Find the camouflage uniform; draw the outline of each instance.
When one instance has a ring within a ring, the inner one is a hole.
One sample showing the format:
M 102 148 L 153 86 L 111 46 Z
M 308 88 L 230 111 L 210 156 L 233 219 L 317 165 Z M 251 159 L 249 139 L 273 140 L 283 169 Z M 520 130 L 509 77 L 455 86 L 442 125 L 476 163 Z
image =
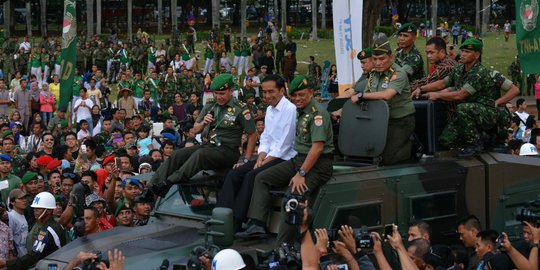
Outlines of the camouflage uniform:
M 83 49 L 81 50 L 84 56 L 84 66 L 82 71 L 81 69 L 81 73 L 85 73 L 87 71 L 91 70 L 91 68 L 93 61 L 93 56 L 92 58 L 93 50 L 88 43 L 87 46 Z
M 111 135 L 109 133 L 105 132 L 100 132 L 94 136 L 94 139 L 98 145 L 106 145 L 109 141 L 111 137 Z
M 497 108 L 497 123 L 496 128 L 497 138 L 499 142 L 504 142 L 508 135 L 508 128 L 510 128 L 512 120 L 512 115 L 508 109 L 505 104 L 500 104 Z M 505 94 L 512 86 L 513 82 L 507 79 L 504 75 L 499 72 L 495 70 L 491 70 L 490 75 L 493 80 L 495 85 L 493 89 L 494 99 L 496 100 Z
M 495 84 L 488 70 L 478 61 L 467 73 L 464 63 L 459 65 L 444 79 L 446 87 L 452 87 L 456 90 L 465 89 L 470 95 L 467 99 L 458 103 L 456 107 L 455 117 L 450 118 L 439 139 L 442 144 L 448 147 L 455 148 L 479 145 L 482 133 L 493 129 L 497 123 L 497 110 L 494 106 L 494 100 L 493 89 Z
M 12 173 L 17 176 L 21 178 L 26 173 L 27 169 L 28 163 L 24 157 L 22 155 L 18 154 L 14 154 L 12 158 Z
M 402 67 L 402 69 L 407 73 L 410 82 L 423 78 L 425 76 L 424 69 L 424 64 L 423 59 L 420 53 L 414 44 L 408 53 L 404 53 L 402 49 L 398 50 L 395 56 L 395 62 Z
M 15 68 L 13 56 L 12 54 L 4 53 L 2 54 L 3 60 L 3 64 L 4 78 L 6 78 L 8 79 L 5 79 L 6 85 L 9 87 L 10 80 L 15 73 Z

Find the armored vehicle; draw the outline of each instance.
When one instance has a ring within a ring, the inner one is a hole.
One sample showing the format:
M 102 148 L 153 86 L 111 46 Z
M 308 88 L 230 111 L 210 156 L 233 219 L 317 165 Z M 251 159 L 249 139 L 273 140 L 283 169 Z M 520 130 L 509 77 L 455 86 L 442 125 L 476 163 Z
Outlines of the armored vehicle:
M 426 155 L 416 163 L 391 166 L 378 166 L 378 158 L 384 148 L 388 117 L 388 107 L 384 101 L 370 101 L 355 105 L 347 101 L 344 106 L 339 132 L 338 144 L 340 151 L 339 160 L 335 162 L 333 177 L 319 190 L 310 203 L 313 214 L 313 228 L 336 228 L 345 223 L 357 228 L 367 226 L 368 230 L 382 231 L 385 224 L 396 223 L 403 233 L 411 221 L 420 219 L 429 222 L 433 230 L 432 241 L 442 243 L 455 243 L 460 240 L 456 232 L 456 222 L 462 217 L 474 213 L 486 227 L 506 232 L 513 241 L 519 238 L 521 228 L 514 215 L 515 209 L 540 194 L 540 159 L 487 152 L 470 159 L 458 159 L 445 154 L 436 139 L 446 122 L 446 111 L 443 104 L 429 101 L 415 101 L 417 123 L 416 132 L 423 144 Z M 149 225 L 131 228 L 119 227 L 86 237 L 80 237 L 38 263 L 37 269 L 46 269 L 50 263 L 62 266 L 77 256 L 79 251 L 105 251 L 115 248 L 121 249 L 126 258 L 126 269 L 150 269 L 159 268 L 165 258 L 170 262 L 169 269 L 185 269 L 191 257 L 220 248 L 231 247 L 251 257 L 258 266 L 274 249 L 274 237 L 263 240 L 234 240 L 232 233 L 232 213 L 227 209 L 213 208 L 220 180 L 225 172 L 204 171 L 195 176 L 190 185 L 179 185 L 171 188 L 168 195 L 157 201 Z M 276 233 L 282 205 L 277 198 L 267 226 L 271 232 Z M 203 205 L 192 206 L 187 198 L 190 193 L 204 201 Z M 205 247 L 205 238 L 210 240 Z M 204 245 L 205 249 L 195 248 Z

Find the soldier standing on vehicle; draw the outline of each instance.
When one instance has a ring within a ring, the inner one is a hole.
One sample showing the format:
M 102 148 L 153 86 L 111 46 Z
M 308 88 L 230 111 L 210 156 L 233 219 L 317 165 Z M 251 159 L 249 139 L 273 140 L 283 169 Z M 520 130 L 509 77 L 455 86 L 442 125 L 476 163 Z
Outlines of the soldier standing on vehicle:
M 415 45 L 417 31 L 417 27 L 411 23 L 405 23 L 399 28 L 397 32 L 398 36 L 398 44 L 399 48 L 395 56 L 395 61 L 407 74 L 410 82 L 423 78 L 425 76 L 424 69 L 424 62 L 422 57 L 419 51 Z
M 250 207 L 252 224 L 245 232 L 237 233 L 235 237 L 244 238 L 262 237 L 267 234 L 264 228 L 270 208 L 270 187 L 288 187 L 288 191 L 297 194 L 304 194 L 308 200 L 311 193 L 305 193 L 309 191 L 313 192 L 328 181 L 332 177 L 333 155 L 334 148 L 333 141 L 333 133 L 329 113 L 313 98 L 314 88 L 313 83 L 305 76 L 296 76 L 289 85 L 289 94 L 297 109 L 296 135 L 294 149 L 298 153 L 295 157 L 274 166 L 262 172 L 256 176 Z M 291 243 L 294 239 L 297 228 L 287 224 L 282 218 L 275 246 L 280 246 L 283 242 Z
M 442 145 L 452 148 L 463 148 L 458 156 L 464 158 L 472 157 L 482 150 L 483 144 L 482 137 L 483 133 L 489 133 L 496 127 L 498 111 L 495 106 L 495 96 L 493 88 L 496 84 L 490 74 L 490 71 L 483 66 L 480 61 L 483 46 L 482 41 L 475 39 L 468 39 L 460 46 L 461 52 L 461 64 L 457 66 L 446 78 L 426 85 L 421 88 L 421 92 L 428 92 L 424 95 L 431 100 L 457 101 L 458 103 L 455 109 L 455 116 L 448 120 L 448 122 L 439 139 Z M 451 86 L 453 91 L 440 91 Z
M 26 239 L 26 248 L 28 252 L 26 255 L 15 259 L 6 261 L 0 259 L 0 267 L 7 267 L 7 269 L 28 269 L 36 264 L 40 260 L 46 257 L 66 244 L 66 234 L 62 226 L 57 223 L 54 219 L 53 212 L 56 207 L 56 202 L 54 196 L 48 192 L 41 192 L 34 197 L 31 207 L 34 208 L 34 215 L 36 219 L 36 222 L 30 231 Z
M 184 148 L 175 151 L 170 158 L 163 162 L 152 178 L 148 189 L 142 193 L 147 199 L 151 193 L 161 197 L 165 196 L 172 185 L 186 182 L 199 171 L 205 169 L 222 169 L 232 167 L 237 161 L 240 155 L 238 150 L 240 145 L 243 132 L 249 134 L 247 150 L 245 154 L 246 159 L 251 159 L 256 139 L 255 126 L 251 113 L 243 104 L 233 98 L 233 89 L 234 83 L 230 74 L 222 74 L 213 79 L 210 89 L 214 92 L 215 102 L 208 102 L 202 110 L 193 128 L 194 134 L 201 133 L 204 140 L 202 145 Z

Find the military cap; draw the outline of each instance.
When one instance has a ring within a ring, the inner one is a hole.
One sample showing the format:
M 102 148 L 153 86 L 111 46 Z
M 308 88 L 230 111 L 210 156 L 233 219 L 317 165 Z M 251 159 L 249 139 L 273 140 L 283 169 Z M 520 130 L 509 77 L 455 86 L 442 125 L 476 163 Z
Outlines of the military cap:
M 62 120 L 59 122 L 61 129 L 67 128 L 68 126 L 68 122 L 65 118 L 64 120 Z
M 374 42 L 372 50 L 372 54 L 374 55 L 391 54 L 392 51 L 389 40 L 388 39 L 386 36 L 381 36 L 383 37 L 380 37 Z
M 37 157 L 36 163 L 40 166 L 45 167 L 54 159 L 51 156 L 45 155 L 38 158 Z
M 10 156 L 6 154 L 0 154 L 0 160 L 2 161 L 6 161 L 11 162 L 12 160 Z
M 23 175 L 22 180 L 21 178 L 23 184 L 26 184 L 33 180 L 37 180 L 38 178 L 38 173 L 36 172 L 28 171 Z
M 116 208 L 114 213 L 115 217 L 118 216 L 119 213 L 123 210 L 132 210 L 132 207 L 128 204 L 130 203 L 126 202 L 124 203 L 118 204 Z
M 152 202 L 142 196 L 136 196 L 133 200 L 133 205 L 137 204 L 138 203 L 148 203 Z
M 416 35 L 417 31 L 417 27 L 412 23 L 405 23 L 397 30 L 397 34 L 405 32 L 407 33 L 411 33 L 415 35 Z
M 363 60 L 371 57 L 372 55 L 372 48 L 365 48 L 357 54 L 358 61 L 359 60 Z
M 465 49 L 480 52 L 482 52 L 483 44 L 481 40 L 476 39 L 472 38 L 473 39 L 468 39 L 464 42 L 462 44 L 459 49 Z
M 143 183 L 140 180 L 133 178 L 128 177 L 121 181 L 123 182 L 121 183 L 122 187 L 125 187 L 127 185 L 136 186 L 142 188 L 144 187 Z
M 220 74 L 213 79 L 211 84 L 210 86 L 210 90 L 215 91 L 222 91 L 227 90 L 233 87 L 234 83 L 232 74 Z
M 176 137 L 174 134 L 168 132 L 164 132 L 162 135 L 164 138 L 172 141 L 176 141 L 177 138 Z
M 2 132 L 1 138 L 2 136 L 2 139 L 7 137 L 13 135 L 12 131 L 7 131 L 3 133 Z
M 307 77 L 303 75 L 298 75 L 300 76 L 296 76 L 291 82 L 289 86 L 289 95 L 291 95 L 295 92 L 300 90 L 309 89 L 313 89 L 313 85 L 312 84 Z

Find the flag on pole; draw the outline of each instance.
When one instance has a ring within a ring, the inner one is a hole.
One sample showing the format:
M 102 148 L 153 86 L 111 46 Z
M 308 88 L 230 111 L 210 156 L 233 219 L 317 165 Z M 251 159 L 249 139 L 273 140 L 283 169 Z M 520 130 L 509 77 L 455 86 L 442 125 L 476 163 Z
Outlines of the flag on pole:
M 533 74 L 540 73 L 540 53 L 540 27 L 537 20 L 539 12 L 538 0 L 516 0 L 516 38 L 518 54 L 520 59 L 521 68 L 525 74 Z
M 62 43 L 60 81 L 60 99 L 59 106 L 68 109 L 68 105 L 72 98 L 72 93 L 76 63 L 76 45 L 77 41 L 76 22 L 76 0 L 64 0 L 64 14 L 62 34 Z
M 360 63 L 355 56 L 362 50 L 362 26 L 363 0 L 333 0 L 333 11 L 334 42 L 336 58 L 336 64 L 338 72 L 339 92 L 341 93 L 346 89 L 352 87 L 356 80 L 361 77 L 362 73 Z

